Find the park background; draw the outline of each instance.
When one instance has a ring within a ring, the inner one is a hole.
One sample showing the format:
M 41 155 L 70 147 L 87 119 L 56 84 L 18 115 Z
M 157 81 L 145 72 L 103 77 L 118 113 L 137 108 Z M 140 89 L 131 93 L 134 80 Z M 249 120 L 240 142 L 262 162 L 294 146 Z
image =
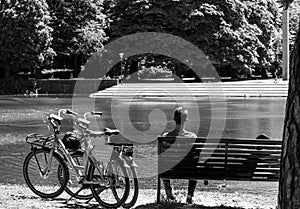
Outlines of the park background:
M 34 90 L 34 83 L 42 79 L 76 79 L 87 59 L 95 52 L 102 49 L 104 45 L 120 37 L 138 32 L 165 32 L 184 38 L 200 48 L 211 60 L 222 78 L 235 80 L 274 77 L 277 69 L 280 77 L 282 52 L 281 33 L 281 9 L 275 1 L 182 1 L 178 0 L 168 1 L 86 1 L 82 0 L 77 2 L 52 0 L 46 1 L 23 0 L 7 1 L 1 0 L 0 34 L 1 54 L 0 53 L 1 94 L 25 94 L 27 90 Z M 33 98 L 3 97 L 1 106 L 3 123 L 1 128 L 3 139 L 3 145 L 2 160 L 22 159 L 21 152 L 7 154 L 11 147 L 19 145 L 25 132 L 28 128 L 28 115 L 33 129 L 39 129 L 38 122 L 40 113 L 61 105 L 66 106 L 70 105 L 70 100 L 53 97 L 56 101 L 50 100 L 43 101 L 39 98 Z M 146 54 L 122 60 L 121 54 L 119 63 L 107 73 L 103 72 L 99 77 L 119 80 L 128 78 L 132 73 L 139 71 L 139 75 L 141 79 L 162 78 L 170 78 L 173 74 L 180 78 L 194 78 L 196 82 L 202 81 L 187 66 L 169 57 L 150 54 Z M 274 123 L 283 123 L 284 100 L 262 100 L 258 101 L 247 99 L 236 105 L 236 100 L 229 105 L 236 106 L 244 106 L 244 110 L 256 108 L 262 110 L 269 108 L 276 111 L 273 116 L 268 116 L 275 121 L 270 130 L 275 130 L 276 134 L 269 132 L 276 138 L 281 138 L 282 124 L 277 124 L 274 129 Z M 241 207 L 255 207 L 259 208 L 272 207 L 276 204 L 277 185 L 271 185 L 270 190 L 264 190 L 268 185 L 237 185 L 236 190 L 249 192 L 248 188 L 253 188 L 255 193 L 261 195 L 258 202 L 247 205 L 242 203 Z M 299 20 L 299 1 L 295 1 L 290 7 L 291 17 L 290 21 L 291 49 L 293 46 Z M 15 194 L 8 193 L 8 200 L 36 200 L 18 187 L 21 193 Z M 242 191 L 239 199 L 234 200 L 227 205 L 238 206 L 245 195 Z M 253 134 L 250 129 L 248 133 L 249 138 L 262 130 L 255 130 Z M 220 192 L 218 181 L 211 189 Z M 221 201 L 221 205 L 229 195 L 227 192 Z M 262 193 L 272 194 L 269 200 Z M 250 195 L 248 199 L 256 201 L 255 197 Z M 18 129 L 22 129 L 22 133 L 17 135 Z M 13 189 L 16 181 L 11 183 Z M 46 104 L 46 108 L 38 109 Z M 13 165 L 12 169 L 20 168 Z M 266 124 L 263 118 L 261 124 Z M 13 126 L 14 122 L 19 127 Z M 280 107 L 279 111 L 274 107 Z
M 282 7 L 276 1 L 270 0 L 214 1 L 202 0 L 192 1 L 170 0 L 139 0 L 135 1 L 127 0 L 120 1 L 114 0 L 77 0 L 76 2 L 56 0 L 1 0 L 0 15 L 0 94 L 22 94 L 35 89 L 35 79 L 64 79 L 77 78 L 88 58 L 94 53 L 102 50 L 104 45 L 124 36 L 141 32 L 154 32 L 167 33 L 183 38 L 198 47 L 211 61 L 219 74 L 221 78 L 234 80 L 255 78 L 280 77 L 282 73 Z M 170 57 L 156 54 L 144 54 L 128 57 L 120 52 L 120 62 L 111 69 L 105 69 L 96 76 L 87 74 L 83 77 L 92 79 L 105 78 L 129 78 L 131 74 L 137 73 L 140 79 L 174 77 L 195 79 L 196 83 L 202 80 L 190 68 L 188 63 L 183 63 Z M 300 1 L 296 0 L 289 6 L 290 50 L 293 47 L 297 30 L 300 11 Z M 46 93 L 45 89 L 40 91 Z

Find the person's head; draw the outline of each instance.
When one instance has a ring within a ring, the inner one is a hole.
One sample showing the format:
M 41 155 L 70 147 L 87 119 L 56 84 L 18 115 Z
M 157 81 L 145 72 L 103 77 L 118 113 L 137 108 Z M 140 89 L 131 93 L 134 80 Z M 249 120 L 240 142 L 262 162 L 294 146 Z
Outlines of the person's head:
M 257 136 L 256 139 L 259 139 L 266 140 L 271 138 L 265 134 L 261 134 Z M 259 145 L 255 145 L 257 146 L 254 146 L 256 150 L 262 150 L 262 149 Z
M 256 139 L 270 139 L 270 137 L 265 134 L 261 134 L 257 136 Z
M 181 125 L 182 124 L 186 121 L 188 120 L 188 113 L 187 109 L 186 109 L 182 107 L 179 107 L 175 109 L 174 114 L 174 120 L 177 125 Z

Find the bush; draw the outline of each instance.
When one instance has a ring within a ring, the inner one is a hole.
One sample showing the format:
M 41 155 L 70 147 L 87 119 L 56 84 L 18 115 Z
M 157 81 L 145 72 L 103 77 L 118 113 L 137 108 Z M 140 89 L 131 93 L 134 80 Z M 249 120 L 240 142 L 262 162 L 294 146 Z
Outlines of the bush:
M 0 79 L 0 93 L 1 95 L 8 94 L 23 94 L 27 91 L 25 90 L 29 90 L 33 89 L 33 85 L 31 81 L 29 79 L 16 76 L 10 76 L 12 77 L 8 77 Z
M 154 67 L 152 66 L 148 68 L 144 68 L 144 69 L 139 71 L 138 73 L 138 77 L 141 79 L 157 79 L 162 78 L 171 77 L 172 73 L 169 69 L 165 67 L 159 67 L 161 66 Z
M 70 79 L 71 75 L 73 71 L 74 70 L 68 69 L 49 69 L 51 70 L 44 69 L 41 74 L 42 74 L 42 78 L 45 79 L 51 78 L 51 77 L 59 79 Z

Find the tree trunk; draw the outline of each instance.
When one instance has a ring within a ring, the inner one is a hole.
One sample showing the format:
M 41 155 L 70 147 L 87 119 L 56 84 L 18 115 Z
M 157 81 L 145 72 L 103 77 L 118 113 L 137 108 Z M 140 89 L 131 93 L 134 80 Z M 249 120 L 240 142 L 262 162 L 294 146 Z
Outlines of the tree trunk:
M 37 79 L 41 79 L 42 77 L 42 73 L 40 68 L 37 68 L 35 71 L 35 78 Z
M 279 209 L 300 209 L 300 44 L 299 29 L 298 32 L 297 37 L 291 59 L 290 75 L 288 96 L 286 106 L 286 112 L 284 124 L 283 141 L 281 160 L 281 166 L 279 186 L 278 205 Z
M 5 77 L 3 78 L 9 78 L 11 75 L 11 69 L 6 68 L 5 71 Z
M 83 54 L 74 54 L 73 59 L 73 63 L 74 69 L 73 74 L 73 78 L 78 78 L 79 75 L 81 71 L 82 55 Z

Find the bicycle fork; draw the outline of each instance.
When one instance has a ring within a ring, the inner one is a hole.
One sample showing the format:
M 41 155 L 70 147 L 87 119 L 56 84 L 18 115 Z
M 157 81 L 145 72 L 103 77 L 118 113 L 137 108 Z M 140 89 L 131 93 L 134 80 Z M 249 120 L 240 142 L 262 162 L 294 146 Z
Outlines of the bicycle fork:
M 48 160 L 45 152 L 44 155 L 44 159 L 46 164 L 44 168 L 41 167 L 43 166 L 41 166 L 39 161 L 35 153 L 34 156 L 38 166 L 40 175 L 43 179 L 47 179 L 51 169 L 53 156 L 54 151 L 55 150 L 51 149 L 49 154 L 49 158 Z M 32 151 L 35 152 L 35 150 Z

